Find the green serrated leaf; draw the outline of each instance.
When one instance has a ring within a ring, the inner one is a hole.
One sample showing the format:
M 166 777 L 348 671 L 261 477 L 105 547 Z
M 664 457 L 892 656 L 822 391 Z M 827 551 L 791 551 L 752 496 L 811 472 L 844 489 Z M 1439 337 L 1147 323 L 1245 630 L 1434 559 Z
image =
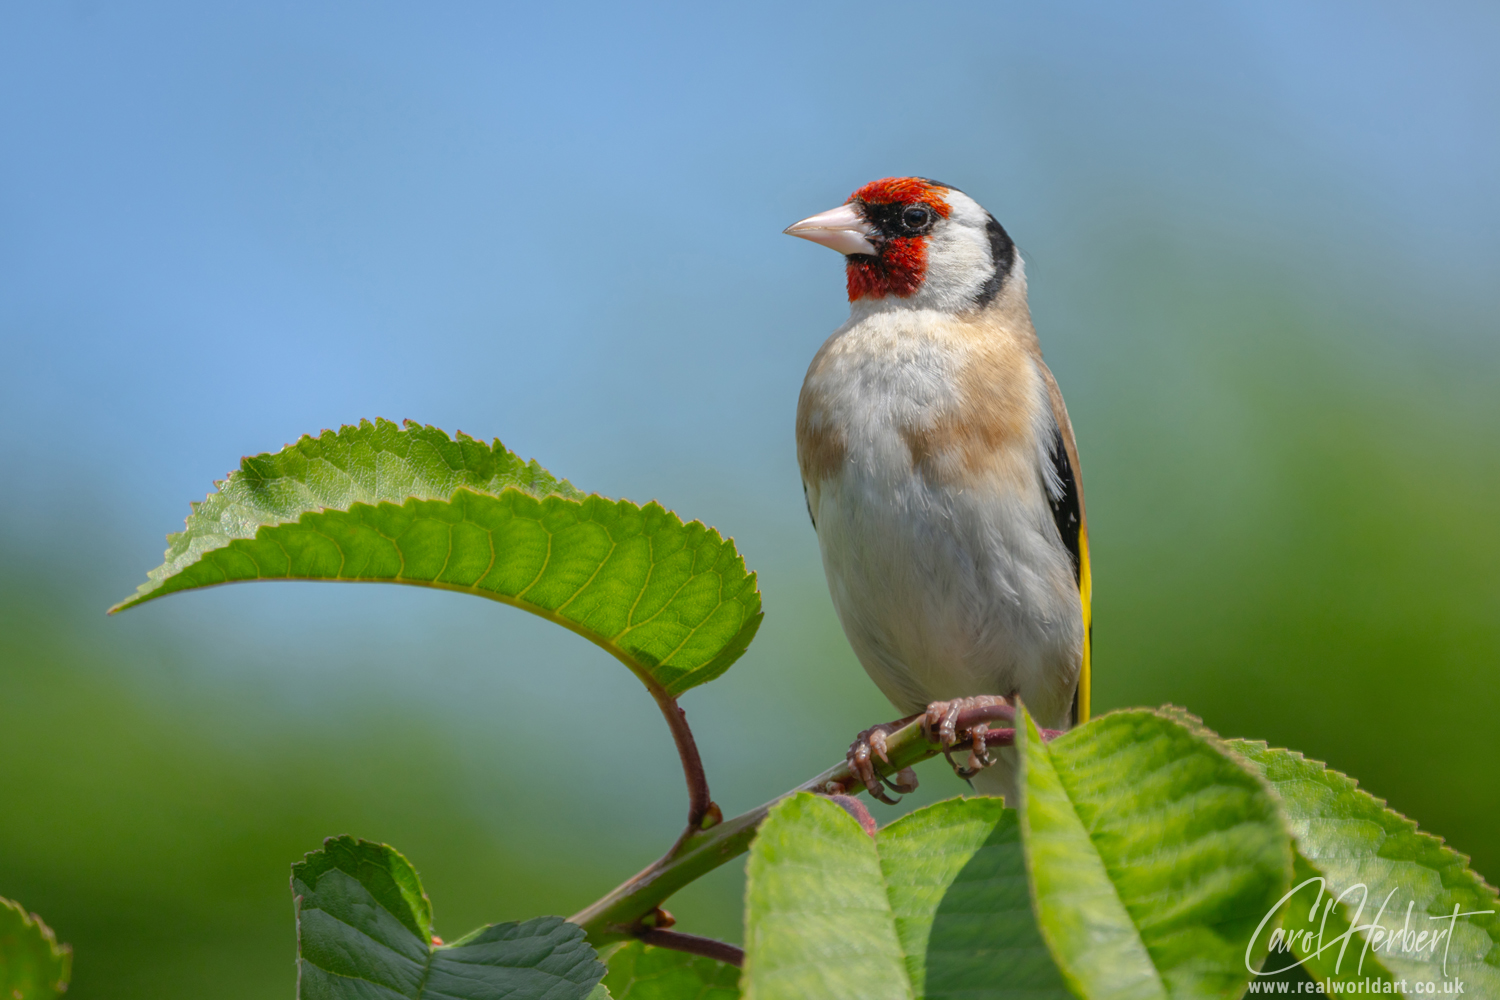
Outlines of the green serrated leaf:
M 969 1000 L 1050 1000 L 1068 997 L 1064 982 L 1036 926 L 1028 888 L 1017 812 L 1006 809 L 999 798 L 955 798 L 917 810 L 881 829 L 877 841 L 882 870 L 915 995 L 927 998 L 965 998 Z
M 1298 894 L 1303 913 L 1290 906 L 1288 929 L 1323 930 L 1311 945 L 1299 934 L 1293 952 L 1319 980 L 1368 980 L 1434 983 L 1436 993 L 1452 992 L 1454 982 L 1463 982 L 1466 996 L 1500 997 L 1500 914 L 1500 896 L 1468 867 L 1468 859 L 1358 787 L 1356 781 L 1298 753 L 1251 741 L 1233 740 L 1226 744 L 1265 777 L 1280 797 L 1303 862 L 1297 879 L 1326 878 L 1324 899 L 1340 900 L 1326 927 L 1306 918 L 1316 887 Z M 1344 950 L 1340 935 L 1351 926 L 1360 928 Z M 1285 955 L 1268 962 L 1269 969 L 1289 964 Z M 1473 916 L 1454 918 L 1455 909 Z
M 66 990 L 71 970 L 71 949 L 65 944 L 59 945 L 53 932 L 37 915 L 28 913 L 19 903 L 0 897 L 0 998 L 7 1000 L 50 1000 Z
M 447 946 L 432 942 L 431 906 L 410 863 L 390 846 L 342 837 L 327 840 L 324 847 L 293 867 L 292 885 L 297 909 L 300 1000 L 373 1000 L 384 997 L 417 1000 L 489 1000 L 500 995 L 512 1000 L 591 1000 L 605 971 L 580 928 L 557 917 L 486 926 Z
M 738 1000 L 740 993 L 738 985 L 740 970 L 716 960 L 673 950 L 649 946 L 637 941 L 628 943 L 613 952 L 607 962 L 609 970 L 603 982 L 613 1000 Z
M 876 844 L 844 810 L 826 799 L 800 792 L 772 808 L 758 831 L 747 861 L 745 936 L 746 959 L 740 985 L 747 1000 L 777 1000 L 810 997 L 857 1000 L 910 1000 L 915 996 L 895 925 L 895 916 L 885 890 Z
M 767 1000 L 786 998 L 1065 998 L 1068 994 L 1033 923 L 1015 815 L 994 798 L 954 799 L 916 811 L 869 837 L 854 819 L 828 799 L 800 793 L 775 806 L 759 830 L 747 864 L 746 963 L 740 982 L 746 997 Z
M 699 522 L 686 523 L 654 502 L 644 506 L 587 495 L 502 447 L 408 422 L 404 428 L 382 420 L 305 437 L 277 453 L 247 458 L 188 519 L 186 531 L 170 536 L 166 560 L 117 611 L 178 591 L 238 581 L 285 579 L 399 583 L 467 592 L 519 607 L 563 625 L 607 649 L 646 681 L 674 697 L 721 674 L 746 650 L 762 618 L 759 591 L 732 542 Z
M 1246 955 L 1256 927 L 1289 887 L 1292 869 L 1291 842 L 1270 789 L 1211 738 L 1157 712 L 1137 710 L 1105 714 L 1047 744 L 1031 718 L 1023 711 L 1021 824 L 1038 923 L 1075 995 L 1087 1000 L 1240 997 L 1266 949 Z

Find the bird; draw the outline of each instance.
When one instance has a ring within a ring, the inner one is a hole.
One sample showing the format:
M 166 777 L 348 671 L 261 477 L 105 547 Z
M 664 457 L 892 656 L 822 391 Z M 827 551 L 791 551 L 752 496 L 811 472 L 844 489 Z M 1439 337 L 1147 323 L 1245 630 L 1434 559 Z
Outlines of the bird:
M 879 689 L 907 718 L 864 731 L 850 749 L 850 763 L 874 795 L 889 801 L 870 761 L 871 750 L 884 756 L 883 735 L 917 716 L 949 746 L 968 739 L 976 747 L 967 767 L 953 765 L 979 791 L 1016 803 L 1017 760 L 1013 746 L 984 755 L 983 741 L 953 729 L 959 709 L 1022 702 L 1041 727 L 1064 730 L 1089 719 L 1091 690 L 1091 580 L 1081 474 L 1073 429 L 1057 382 L 1044 362 L 1029 310 L 1024 262 L 1009 234 L 989 211 L 957 187 L 921 177 L 889 177 L 863 185 L 840 206 L 794 223 L 783 231 L 844 254 L 850 315 L 813 356 L 800 392 L 796 416 L 796 458 L 836 614 L 860 663 Z M 909 774 L 904 784 L 885 783 L 902 792 L 916 786 Z

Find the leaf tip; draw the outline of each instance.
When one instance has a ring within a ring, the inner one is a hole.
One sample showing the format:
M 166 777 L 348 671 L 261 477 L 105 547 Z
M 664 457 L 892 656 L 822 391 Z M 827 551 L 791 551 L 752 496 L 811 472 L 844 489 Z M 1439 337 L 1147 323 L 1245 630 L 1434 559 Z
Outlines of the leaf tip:
M 155 581 L 149 581 L 142 585 L 135 593 L 123 599 L 106 609 L 106 616 L 113 616 L 120 612 L 133 608 L 159 595 L 159 584 Z

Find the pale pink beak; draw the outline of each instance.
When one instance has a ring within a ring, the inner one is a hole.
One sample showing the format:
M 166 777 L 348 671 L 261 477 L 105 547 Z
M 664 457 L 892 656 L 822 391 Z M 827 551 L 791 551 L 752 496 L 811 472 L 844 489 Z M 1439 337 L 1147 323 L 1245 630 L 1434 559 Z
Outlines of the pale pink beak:
M 878 251 L 869 238 L 876 233 L 875 228 L 862 217 L 853 204 L 846 204 L 795 223 L 785 229 L 784 233 L 808 240 L 830 248 L 847 255 L 854 254 L 876 255 Z

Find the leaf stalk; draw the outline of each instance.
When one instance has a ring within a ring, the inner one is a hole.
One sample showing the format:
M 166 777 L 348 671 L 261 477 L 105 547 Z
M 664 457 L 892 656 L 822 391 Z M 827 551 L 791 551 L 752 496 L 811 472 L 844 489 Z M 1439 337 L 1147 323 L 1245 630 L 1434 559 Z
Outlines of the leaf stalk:
M 647 675 L 637 673 L 638 677 L 644 682 L 655 700 L 672 734 L 681 762 L 689 796 L 689 806 L 686 829 L 690 832 L 704 829 L 706 819 L 723 816 L 717 805 L 713 802 L 699 750 L 683 709 L 663 688 Z

